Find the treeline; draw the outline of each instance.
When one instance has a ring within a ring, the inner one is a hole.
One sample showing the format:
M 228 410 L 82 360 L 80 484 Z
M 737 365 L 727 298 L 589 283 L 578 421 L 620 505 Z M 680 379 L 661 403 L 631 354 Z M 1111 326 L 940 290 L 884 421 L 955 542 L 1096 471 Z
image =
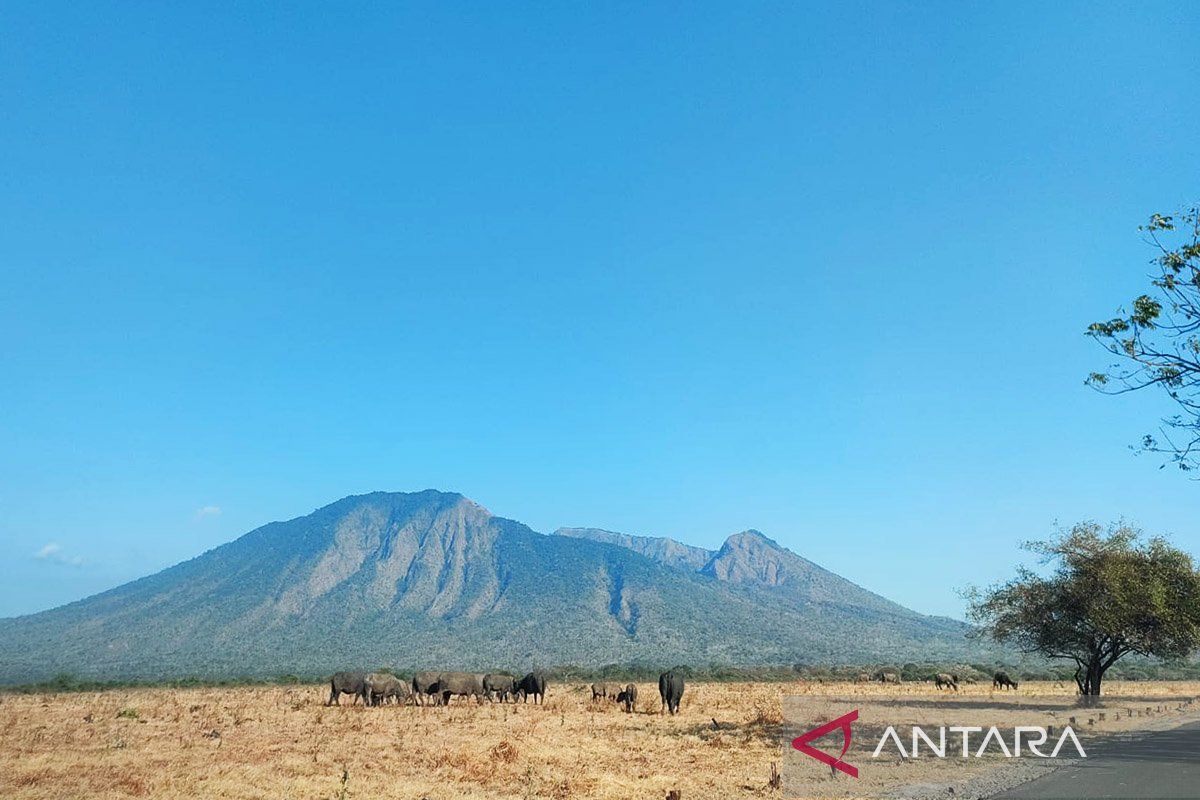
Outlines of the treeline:
M 1003 671 L 1024 681 L 1073 681 L 1074 667 L 1061 664 L 1045 663 L 991 663 L 953 664 L 942 662 L 907 663 L 901 664 L 884 664 L 827 666 L 798 664 L 793 666 L 792 679 L 823 681 L 852 681 L 865 674 L 873 678 L 880 672 L 899 673 L 903 680 L 911 682 L 927 680 L 939 672 L 955 674 L 965 681 L 990 682 L 996 672 Z M 1114 665 L 1107 674 L 1110 679 L 1130 681 L 1147 681 L 1200 680 L 1200 662 L 1158 662 L 1132 660 Z M 770 680 L 770 678 L 750 678 L 750 680 Z
M 151 688 L 206 688 L 293 685 L 329 682 L 329 675 L 304 677 L 294 675 L 262 676 L 245 676 L 225 678 L 207 677 L 185 677 L 174 679 L 136 679 L 104 681 L 78 677 L 67 673 L 56 675 L 52 680 L 16 685 L 0 686 L 0 692 L 21 693 L 89 692 L 122 689 Z
M 796 664 L 789 666 L 758 666 L 746 667 L 723 665 L 696 666 L 674 665 L 613 664 L 597 668 L 561 666 L 547 670 L 548 675 L 561 682 L 602 680 L 654 682 L 666 666 L 674 666 L 687 677 L 697 681 L 714 682 L 783 682 L 801 680 L 834 682 L 858 680 L 864 674 L 872 678 L 883 672 L 899 673 L 904 681 L 924 681 L 941 672 L 956 674 L 963 680 L 990 681 L 997 671 L 1004 671 L 1025 681 L 1073 681 L 1074 668 L 1059 664 L 994 662 L 989 663 L 908 662 L 837 665 Z M 1131 660 L 1119 663 L 1110 670 L 1110 677 L 1121 680 L 1200 680 L 1200 661 L 1166 662 Z
M 941 662 L 910 662 L 902 664 L 886 663 L 845 665 L 738 666 L 724 665 L 693 666 L 674 664 L 613 664 L 597 667 L 563 665 L 542 669 L 553 683 L 605 681 L 654 683 L 665 669 L 674 668 L 690 680 L 701 682 L 786 682 L 800 680 L 823 682 L 856 681 L 864 674 L 872 678 L 881 672 L 896 672 L 907 682 L 925 681 L 941 671 L 957 674 L 962 681 L 990 682 L 995 671 L 1004 671 L 1022 681 L 1072 681 L 1074 669 L 1065 665 L 995 663 L 956 664 Z M 85 692 L 140 688 L 191 688 L 306 685 L 328 683 L 329 674 L 309 675 L 284 674 L 275 676 L 205 677 L 105 681 L 60 674 L 51 680 L 21 685 L 0 687 L 0 692 L 31 693 Z M 1200 661 L 1162 662 L 1132 660 L 1114 665 L 1109 672 L 1109 679 L 1137 681 L 1200 680 Z M 413 671 L 376 666 L 371 671 L 393 674 L 404 679 L 411 679 Z M 519 669 L 489 671 L 519 677 L 526 671 Z

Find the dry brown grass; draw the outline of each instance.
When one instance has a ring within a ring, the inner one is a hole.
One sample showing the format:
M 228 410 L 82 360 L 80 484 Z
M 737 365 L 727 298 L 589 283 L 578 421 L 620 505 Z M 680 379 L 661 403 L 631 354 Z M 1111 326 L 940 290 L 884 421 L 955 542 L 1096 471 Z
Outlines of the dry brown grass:
M 875 698 L 936 693 L 931 685 L 760 683 L 755 684 L 689 684 L 679 716 L 659 716 L 656 686 L 640 684 L 638 712 L 627 716 L 611 703 L 593 704 L 583 685 L 552 685 L 545 705 L 456 705 L 446 708 L 324 706 L 325 687 L 209 689 L 148 689 L 50 695 L 0 695 L 0 798 L 287 798 L 430 798 L 660 798 L 677 788 L 685 799 L 780 796 L 767 787 L 771 763 L 782 760 L 781 699 L 786 694 L 824 693 Z M 1105 691 L 1172 698 L 1200 692 L 1197 683 L 1111 683 Z M 1070 686 L 1022 683 L 1021 695 L 1070 697 Z M 991 696 L 990 686 L 965 686 L 962 695 Z

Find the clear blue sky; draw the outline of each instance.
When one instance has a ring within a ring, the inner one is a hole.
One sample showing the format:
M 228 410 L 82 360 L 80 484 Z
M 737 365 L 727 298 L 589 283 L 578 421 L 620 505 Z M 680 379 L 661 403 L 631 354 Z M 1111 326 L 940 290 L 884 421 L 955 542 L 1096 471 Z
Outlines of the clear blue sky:
M 1078 519 L 1128 517 L 1200 554 L 1200 484 L 1127 449 L 1169 408 L 1159 396 L 1100 397 L 1082 386 L 1087 372 L 1108 362 L 1081 331 L 1143 288 L 1149 253 L 1134 229 L 1150 213 L 1200 199 L 1198 13 L 1190 4 L 514 4 L 297 6 L 35 3 L 0 6 L 0 545 L 6 562 L 0 616 L 46 609 L 167 566 L 273 520 L 295 517 L 348 494 L 374 490 L 455 489 L 542 532 L 573 524 L 671 536 L 708 547 L 749 526 L 870 588 L 925 612 L 962 614 L 956 588 L 1006 577 L 1022 557 L 1017 543 Z

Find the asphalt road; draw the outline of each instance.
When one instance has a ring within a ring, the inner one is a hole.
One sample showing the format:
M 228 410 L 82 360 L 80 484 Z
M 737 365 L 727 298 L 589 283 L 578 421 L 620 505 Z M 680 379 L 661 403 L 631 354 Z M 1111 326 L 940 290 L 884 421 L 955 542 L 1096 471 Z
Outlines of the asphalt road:
M 1044 800 L 1076 798 L 1200 798 L 1200 721 L 1171 730 L 1140 733 L 1126 740 L 1117 739 L 1087 747 L 1089 757 L 995 796 L 999 798 L 1040 798 Z

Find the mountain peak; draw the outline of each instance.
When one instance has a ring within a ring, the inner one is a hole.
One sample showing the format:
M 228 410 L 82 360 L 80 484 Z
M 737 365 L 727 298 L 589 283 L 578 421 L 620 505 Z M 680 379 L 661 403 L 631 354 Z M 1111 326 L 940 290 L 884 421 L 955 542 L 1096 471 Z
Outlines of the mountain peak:
M 893 616 L 913 616 L 914 612 L 864 589 L 850 581 L 798 555 L 756 529 L 749 529 L 728 537 L 721 548 L 699 572 L 721 581 L 748 586 L 766 587 L 803 604 L 816 603 L 825 605 L 868 609 Z
M 750 529 L 728 537 L 722 547 L 703 568 L 702 572 L 718 579 L 735 583 L 751 583 L 777 587 L 803 571 L 808 562 L 783 548 L 759 531 Z
M 361 494 L 349 495 L 322 507 L 319 511 L 330 509 L 339 510 L 346 506 L 365 503 L 403 504 L 415 507 L 419 506 L 436 505 L 446 507 L 463 502 L 481 508 L 479 504 L 460 493 L 444 491 L 435 488 L 409 492 L 378 490 Z
M 410 492 L 396 492 L 378 491 L 348 496 L 317 509 L 313 514 L 323 518 L 343 518 L 349 514 L 368 511 L 396 522 L 415 516 L 444 514 L 456 509 L 464 515 L 481 522 L 493 516 L 492 512 L 480 504 L 457 492 L 449 492 L 432 489 Z
M 748 529 L 741 532 L 730 535 L 726 540 L 726 544 L 733 543 L 735 546 L 756 544 L 782 550 L 783 548 L 774 540 L 768 537 L 760 531 L 756 529 Z

